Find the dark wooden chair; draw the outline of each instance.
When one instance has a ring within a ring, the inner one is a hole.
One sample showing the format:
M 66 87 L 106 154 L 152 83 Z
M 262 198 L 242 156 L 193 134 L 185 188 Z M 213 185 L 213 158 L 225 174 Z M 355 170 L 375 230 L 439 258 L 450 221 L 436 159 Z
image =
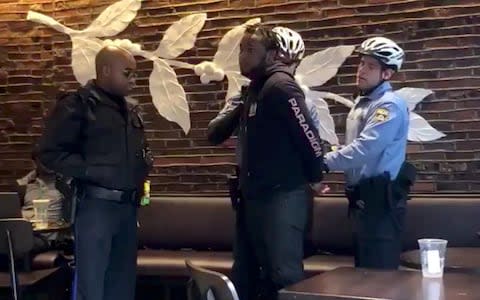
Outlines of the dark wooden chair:
M 9 265 L 8 272 L 0 272 L 0 288 L 11 288 L 12 299 L 21 299 L 22 293 L 28 290 L 44 287 L 47 282 L 54 284 L 60 284 L 62 280 L 53 283 L 53 277 L 61 274 L 62 268 L 53 268 L 38 270 L 30 270 L 29 257 L 34 244 L 33 235 L 33 231 L 31 223 L 24 219 L 16 218 L 10 219 L 0 219 L 0 255 L 7 256 Z M 24 270 L 19 271 L 16 265 L 19 261 L 24 263 Z M 58 287 L 48 287 L 47 291 L 58 291 Z M 49 297 L 49 299 L 54 299 L 54 297 Z M 51 295 L 56 297 L 57 295 Z
M 186 261 L 186 265 L 189 272 L 200 294 L 201 300 L 239 300 L 238 295 L 234 286 L 232 282 L 223 274 L 205 269 L 194 265 L 190 261 Z

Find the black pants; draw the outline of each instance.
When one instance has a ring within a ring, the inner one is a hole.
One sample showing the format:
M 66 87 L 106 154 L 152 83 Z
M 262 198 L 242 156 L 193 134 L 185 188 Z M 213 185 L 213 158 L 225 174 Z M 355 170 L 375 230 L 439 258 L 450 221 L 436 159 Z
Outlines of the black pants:
M 73 293 L 73 300 L 133 300 L 135 296 L 137 243 L 137 209 L 135 205 L 127 203 L 120 203 L 103 199 L 99 199 L 88 197 L 82 197 L 78 205 L 75 226 L 75 252 L 76 266 Z
M 353 213 L 355 256 L 355 266 L 361 268 L 384 269 L 398 269 L 400 261 L 400 255 L 402 247 L 402 235 L 404 228 L 406 206 L 403 200 L 400 205 L 387 213 L 380 215 L 371 215 L 360 209 L 356 209 Z
M 236 234 L 234 249 L 233 281 L 241 300 L 267 299 L 272 300 L 277 299 L 277 291 L 286 286 L 297 282 L 303 279 L 303 246 L 307 219 L 308 203 L 310 196 L 308 188 L 303 187 L 288 191 L 279 191 L 274 193 L 252 197 L 248 197 L 242 201 L 237 213 Z

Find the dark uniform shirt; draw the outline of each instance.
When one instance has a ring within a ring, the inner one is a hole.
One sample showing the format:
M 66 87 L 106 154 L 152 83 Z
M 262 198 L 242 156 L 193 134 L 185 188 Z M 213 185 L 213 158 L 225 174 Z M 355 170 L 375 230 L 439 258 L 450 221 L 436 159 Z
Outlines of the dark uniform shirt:
M 72 177 L 81 182 L 100 186 L 106 188 L 126 191 L 140 188 L 150 169 L 150 164 L 146 158 L 148 150 L 144 134 L 144 128 L 137 106 L 129 103 L 123 97 L 117 97 L 106 92 L 100 88 L 92 81 L 77 91 L 59 100 L 46 124 L 45 130 L 39 144 L 39 159 L 48 168 L 68 177 Z

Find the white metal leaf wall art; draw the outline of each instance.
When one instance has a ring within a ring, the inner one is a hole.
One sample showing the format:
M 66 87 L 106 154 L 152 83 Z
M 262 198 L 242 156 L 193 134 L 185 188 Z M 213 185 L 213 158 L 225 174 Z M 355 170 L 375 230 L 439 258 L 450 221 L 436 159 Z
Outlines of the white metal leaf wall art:
M 153 61 L 153 69 L 149 79 L 149 88 L 153 103 L 159 114 L 168 120 L 177 123 L 185 133 L 189 132 L 191 124 L 188 105 L 185 92 L 183 88 L 178 81 L 176 74 L 170 65 L 176 65 L 183 66 L 183 63 L 172 60 L 193 47 L 196 40 L 197 35 L 203 27 L 206 19 L 206 14 L 202 13 L 187 16 L 172 24 L 165 33 L 157 50 L 150 52 L 142 49 L 141 45 L 133 43 L 129 40 L 102 40 L 98 37 L 114 36 L 124 30 L 135 17 L 141 5 L 141 0 L 121 0 L 109 6 L 84 30 L 76 30 L 66 27 L 50 17 L 34 11 L 28 11 L 27 20 L 46 25 L 70 36 L 72 41 L 72 68 L 77 81 L 83 85 L 96 76 L 94 64 L 96 54 L 105 46 L 111 44 L 124 48 L 136 56 L 142 56 Z
M 310 87 L 317 87 L 322 85 L 337 74 L 339 67 L 342 65 L 346 58 L 350 56 L 354 50 L 355 46 L 337 46 L 313 53 L 313 54 L 305 57 L 301 62 L 296 71 L 296 79 L 304 91 L 307 99 L 315 106 L 320 121 L 319 134 L 322 139 L 334 145 L 339 145 L 338 137 L 335 132 L 335 126 L 334 121 L 330 113 L 327 102 L 323 98 L 321 92 L 311 90 Z
M 130 51 L 133 55 L 142 56 L 153 61 L 153 69 L 149 79 L 149 88 L 153 103 L 159 114 L 168 120 L 177 123 L 187 134 L 190 129 L 189 109 L 184 89 L 179 83 L 176 74 L 171 66 L 191 69 L 199 76 L 202 83 L 207 84 L 212 81 L 222 81 L 227 76 L 228 84 L 227 99 L 239 93 L 242 85 L 248 84 L 248 79 L 241 75 L 238 63 L 239 45 L 247 25 L 259 23 L 259 18 L 252 19 L 231 29 L 222 38 L 212 61 L 204 61 L 195 65 L 173 60 L 194 46 L 198 34 L 204 26 L 207 16 L 203 13 L 189 15 L 172 24 L 166 31 L 157 49 L 151 52 L 142 49 L 141 45 L 133 43 L 129 40 L 102 40 L 98 38 L 115 36 L 124 30 L 135 17 L 141 6 L 141 0 L 121 0 L 109 6 L 84 30 L 75 30 L 67 27 L 50 17 L 34 11 L 28 11 L 27 20 L 46 25 L 58 31 L 69 35 L 72 41 L 72 68 L 77 81 L 83 85 L 89 80 L 95 78 L 94 60 L 97 53 L 106 45 L 113 44 Z M 321 121 L 319 133 L 322 138 L 332 144 L 338 144 L 334 123 L 325 99 L 331 99 L 348 107 L 353 107 L 353 102 L 336 94 L 311 90 L 311 87 L 319 87 L 333 77 L 345 60 L 354 51 L 354 46 L 338 46 L 328 48 L 305 57 L 297 69 L 296 79 L 305 92 L 307 99 L 313 103 Z M 416 105 L 433 91 L 413 88 L 405 88 L 395 91 L 409 103 L 410 119 L 409 141 L 430 141 L 442 138 L 444 134 L 436 130 L 424 119 L 413 111 Z
M 246 84 L 250 81 L 241 75 L 238 62 L 239 50 L 239 45 L 247 26 L 261 22 L 260 18 L 254 18 L 240 25 L 236 26 L 227 32 L 222 38 L 219 43 L 218 48 L 214 56 L 213 61 L 204 61 L 196 65 L 189 64 L 181 62 L 177 62 L 169 61 L 169 63 L 175 66 L 194 70 L 195 74 L 200 77 L 200 81 L 204 84 L 208 84 L 212 81 L 223 81 L 225 77 L 227 77 L 228 83 L 228 89 L 226 99 L 228 99 L 236 95 L 240 92 L 241 86 Z
M 121 0 L 109 6 L 86 28 L 82 30 L 75 30 L 67 27 L 50 17 L 34 11 L 29 11 L 27 15 L 27 20 L 46 25 L 58 31 L 66 34 L 70 36 L 72 41 L 72 66 L 76 79 L 82 84 L 95 77 L 94 59 L 96 54 L 103 46 L 103 42 L 97 39 L 100 37 L 113 36 L 118 34 L 123 31 L 136 16 L 141 6 L 141 0 Z
M 407 102 L 408 108 L 410 115 L 410 120 L 408 136 L 408 141 L 423 142 L 433 141 L 445 137 L 445 134 L 435 129 L 422 117 L 413 111 L 418 103 L 420 103 L 426 96 L 433 94 L 432 90 L 417 88 L 406 87 L 395 91 L 396 94 Z M 327 99 L 331 99 L 350 108 L 354 106 L 354 102 L 347 99 L 336 94 L 324 92 L 319 92 L 320 96 Z
M 311 90 L 311 87 L 319 87 L 336 75 L 340 66 L 344 63 L 345 59 L 351 55 L 356 46 L 337 46 L 328 48 L 324 50 L 316 52 L 304 58 L 296 71 L 296 79 L 304 91 L 307 98 L 315 107 L 320 120 L 319 134 L 322 139 L 333 145 L 339 145 L 338 138 L 336 134 L 334 121 L 329 111 L 328 104 L 324 99 L 331 99 L 348 107 L 353 107 L 352 101 L 333 93 Z M 413 111 L 417 104 L 422 101 L 425 97 L 433 93 L 431 90 L 415 88 L 403 88 L 395 92 L 407 102 L 410 113 L 410 124 L 408 136 L 408 140 L 421 142 L 432 141 L 446 136 L 435 129 L 422 117 Z M 249 81 L 242 76 L 240 76 L 238 65 L 231 68 L 237 71 L 236 75 L 243 80 L 240 85 L 232 85 L 232 80 L 229 79 L 229 93 L 227 95 L 227 99 L 239 92 L 241 85 Z M 229 61 L 238 63 L 238 59 Z M 219 52 L 223 50 L 220 43 Z
M 305 91 L 307 97 L 315 106 L 321 122 L 319 132 L 321 138 L 333 144 L 338 144 L 338 139 L 335 133 L 335 128 L 333 119 L 329 113 L 328 104 L 319 96 L 318 92 L 310 90 L 309 87 L 318 86 L 323 84 L 335 75 L 344 61 L 354 50 L 354 46 L 339 46 L 326 49 L 313 54 L 304 58 L 297 70 L 296 79 Z M 228 82 L 228 88 L 226 100 L 236 95 L 240 92 L 241 86 L 246 84 L 250 81 L 241 75 L 238 60 L 240 42 L 248 25 L 252 25 L 260 22 L 261 18 L 255 18 L 233 28 L 225 34 L 219 43 L 217 51 L 214 56 L 213 61 L 205 61 L 195 66 L 184 64 L 176 64 L 177 66 L 194 69 L 195 74 L 199 76 L 202 83 L 207 84 L 212 81 L 222 81 L 226 75 Z
M 422 101 L 426 97 L 434 93 L 433 91 L 428 89 L 416 88 L 405 87 L 394 92 L 407 102 L 408 107 L 410 114 L 410 125 L 408 135 L 408 140 L 413 141 L 419 142 L 426 141 L 431 141 L 439 139 L 445 136 L 445 134 L 439 131 L 434 128 L 422 117 L 414 112 L 413 111 L 418 103 Z

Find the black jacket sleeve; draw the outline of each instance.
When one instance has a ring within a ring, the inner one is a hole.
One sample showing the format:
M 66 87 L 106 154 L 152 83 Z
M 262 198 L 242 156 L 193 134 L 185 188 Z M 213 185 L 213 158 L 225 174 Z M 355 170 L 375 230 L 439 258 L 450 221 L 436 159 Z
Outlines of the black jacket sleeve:
M 38 158 L 47 168 L 52 170 L 65 176 L 80 179 L 85 179 L 87 174 L 87 169 L 85 160 L 81 152 L 81 128 L 83 123 L 84 113 L 83 103 L 80 98 L 73 93 L 65 98 L 59 99 L 53 111 L 48 118 L 43 134 L 40 139 L 38 147 Z
M 324 166 L 323 159 L 322 143 L 317 130 L 307 108 L 304 94 L 300 87 L 292 80 L 283 80 L 272 85 L 267 91 L 268 95 L 263 98 L 268 100 L 267 105 L 286 123 L 289 135 L 299 153 L 301 153 L 308 180 L 312 183 L 322 181 L 322 174 Z
M 152 171 L 154 162 L 154 157 L 149 144 L 147 140 L 145 140 L 145 147 L 144 152 L 145 150 L 144 159 L 147 166 L 147 176 L 149 172 Z
M 143 148 L 143 158 L 144 160 L 146 173 L 145 176 L 148 176 L 149 172 L 153 169 L 154 159 L 154 157 L 145 133 L 145 127 L 143 119 L 143 112 L 142 108 L 138 105 L 136 104 L 132 105 L 127 103 L 127 105 L 131 106 L 131 110 L 133 114 L 138 120 L 138 121 L 141 125 L 142 129 L 142 142 L 144 147 Z
M 207 130 L 207 136 L 210 143 L 217 145 L 222 143 L 230 137 L 239 126 L 240 117 L 242 113 L 244 105 L 238 101 L 233 101 L 230 99 L 222 110 L 209 124 Z

